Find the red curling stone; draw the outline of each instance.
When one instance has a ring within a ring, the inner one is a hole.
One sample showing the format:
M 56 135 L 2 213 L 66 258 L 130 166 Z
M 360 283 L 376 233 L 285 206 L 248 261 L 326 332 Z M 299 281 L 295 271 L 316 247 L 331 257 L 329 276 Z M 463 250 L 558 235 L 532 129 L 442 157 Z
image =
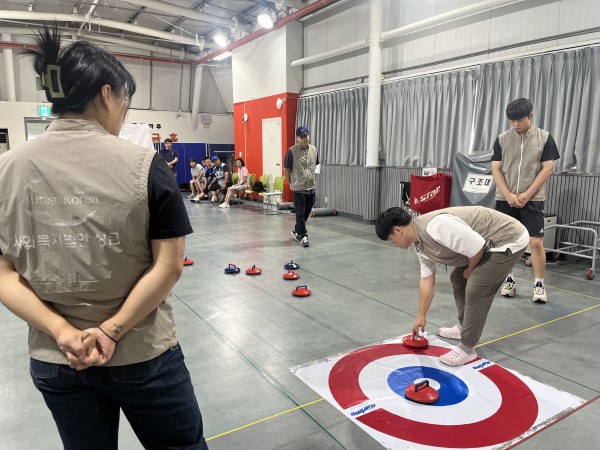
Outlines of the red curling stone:
M 298 273 L 291 270 L 289 270 L 289 271 L 284 274 L 283 273 L 283 278 L 287 280 L 296 280 L 300 278 L 299 274 Z
M 402 341 L 403 345 L 407 347 L 414 348 L 424 348 L 428 347 L 429 343 L 427 339 L 426 338 L 421 336 L 416 336 L 411 334 L 406 336 L 402 339 Z
M 262 270 L 254 265 L 250 268 L 246 269 L 246 274 L 249 275 L 258 275 L 262 273 Z
M 429 380 L 424 380 L 416 384 L 412 384 L 405 388 L 405 395 L 407 399 L 417 403 L 424 404 L 433 404 L 437 402 L 439 398 L 439 394 L 437 390 L 429 386 Z
M 311 295 L 311 291 L 308 289 L 306 285 L 302 285 L 304 286 L 297 286 L 292 292 L 293 295 L 297 297 L 306 297 Z

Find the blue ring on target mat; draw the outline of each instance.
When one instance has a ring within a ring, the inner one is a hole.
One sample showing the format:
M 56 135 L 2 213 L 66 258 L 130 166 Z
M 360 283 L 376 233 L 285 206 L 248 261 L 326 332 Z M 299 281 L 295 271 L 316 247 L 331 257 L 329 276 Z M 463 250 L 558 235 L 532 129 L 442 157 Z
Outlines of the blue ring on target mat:
M 390 374 L 387 381 L 390 388 L 401 397 L 405 398 L 405 391 L 406 387 L 414 383 L 415 379 L 426 378 L 434 380 L 440 384 L 439 395 L 439 400 L 434 404 L 428 406 L 447 406 L 460 403 L 468 397 L 469 393 L 468 387 L 461 379 L 450 373 L 439 369 L 425 366 L 410 366 L 397 369 Z

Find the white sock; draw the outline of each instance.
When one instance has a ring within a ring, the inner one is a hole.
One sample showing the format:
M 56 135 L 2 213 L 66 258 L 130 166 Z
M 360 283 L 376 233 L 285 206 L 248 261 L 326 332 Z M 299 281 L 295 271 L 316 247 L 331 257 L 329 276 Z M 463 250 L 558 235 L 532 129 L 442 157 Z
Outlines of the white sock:
M 535 280 L 534 285 L 536 285 L 539 281 L 543 286 L 544 284 L 544 278 L 535 278 Z

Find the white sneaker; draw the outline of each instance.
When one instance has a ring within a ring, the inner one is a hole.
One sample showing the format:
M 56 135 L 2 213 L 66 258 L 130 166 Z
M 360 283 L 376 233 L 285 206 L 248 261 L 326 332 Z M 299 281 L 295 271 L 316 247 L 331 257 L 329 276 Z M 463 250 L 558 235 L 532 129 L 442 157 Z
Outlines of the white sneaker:
M 545 289 L 545 288 L 541 282 L 538 282 L 534 287 L 534 292 L 532 301 L 539 304 L 543 304 L 547 303 L 547 295 Z
M 507 278 L 501 290 L 501 295 L 504 296 L 510 297 L 514 297 L 516 293 L 516 284 L 512 278 Z
M 189 196 L 188 194 L 188 198 L 190 198 L 190 199 L 195 197 L 195 196 L 192 192 Z
M 309 243 L 308 238 L 307 236 L 304 236 L 301 241 L 302 248 L 303 247 L 309 247 Z
M 450 328 L 446 327 L 439 328 L 438 335 L 445 338 L 454 339 L 461 339 L 461 328 L 458 324 Z
M 223 203 L 219 205 L 219 208 L 230 208 L 230 205 L 227 203 Z

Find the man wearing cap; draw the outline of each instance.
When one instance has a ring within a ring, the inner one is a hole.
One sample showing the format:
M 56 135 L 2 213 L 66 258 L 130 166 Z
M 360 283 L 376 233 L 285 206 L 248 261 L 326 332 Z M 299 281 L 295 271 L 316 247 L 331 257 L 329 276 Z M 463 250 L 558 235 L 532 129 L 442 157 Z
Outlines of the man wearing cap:
M 531 101 L 522 97 L 511 102 L 506 109 L 506 114 L 512 125 L 511 129 L 501 134 L 496 140 L 493 147 L 492 172 L 496 185 L 496 209 L 520 221 L 528 230 L 530 237 L 529 243 L 535 276 L 533 302 L 542 304 L 547 303 L 547 296 L 544 285 L 544 277 L 546 258 L 543 242 L 544 230 L 544 214 L 545 184 L 553 171 L 553 162 L 560 157 L 556 144 L 549 132 L 532 125 L 533 109 Z M 502 296 L 514 297 L 516 292 L 515 280 L 511 271 L 507 277 L 501 292 Z
M 299 126 L 296 130 L 296 144 L 287 150 L 284 160 L 284 176 L 293 192 L 294 198 L 294 204 L 296 219 L 296 224 L 291 233 L 295 240 L 301 243 L 303 247 L 309 247 L 308 236 L 306 226 L 306 222 L 309 217 L 315 202 L 315 190 L 316 186 L 315 179 L 315 170 L 319 162 L 316 147 L 309 144 L 309 131 L 307 127 L 303 126 Z
M 164 140 L 164 149 L 162 155 L 166 162 L 169 168 L 175 177 L 177 176 L 176 165 L 178 161 L 178 154 L 176 150 L 172 148 L 172 139 L 168 138 Z

